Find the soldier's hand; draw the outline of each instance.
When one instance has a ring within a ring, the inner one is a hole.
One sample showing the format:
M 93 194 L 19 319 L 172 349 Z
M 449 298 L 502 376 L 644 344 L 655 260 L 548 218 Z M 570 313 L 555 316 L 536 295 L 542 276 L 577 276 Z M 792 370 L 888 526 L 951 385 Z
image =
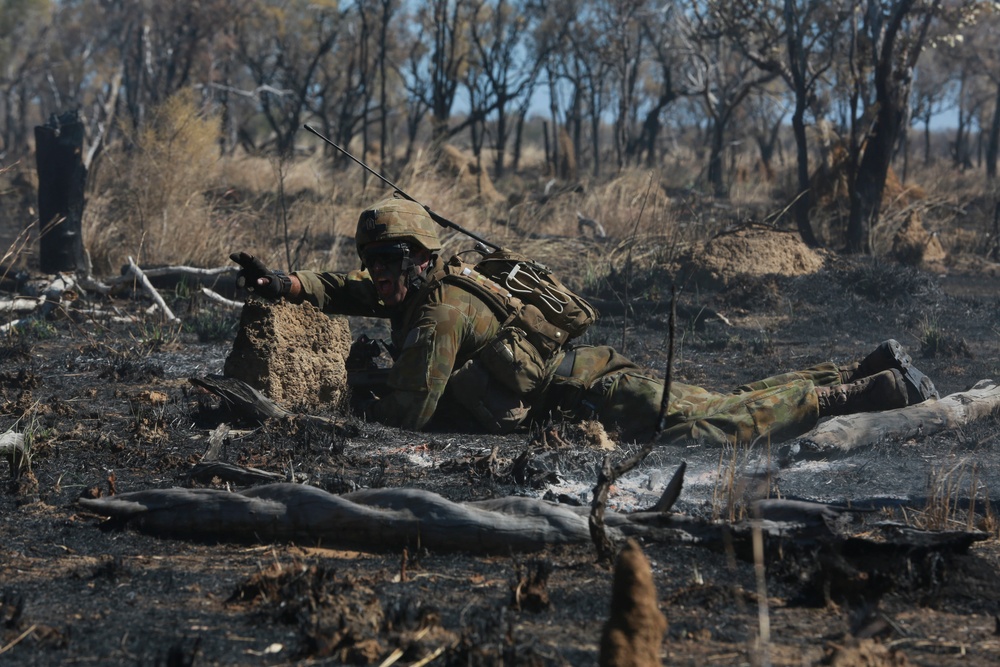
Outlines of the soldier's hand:
M 230 259 L 242 267 L 237 276 L 238 285 L 244 286 L 250 291 L 262 297 L 272 300 L 277 300 L 289 294 L 292 286 L 291 280 L 284 272 L 270 269 L 256 257 L 243 251 L 230 254 Z

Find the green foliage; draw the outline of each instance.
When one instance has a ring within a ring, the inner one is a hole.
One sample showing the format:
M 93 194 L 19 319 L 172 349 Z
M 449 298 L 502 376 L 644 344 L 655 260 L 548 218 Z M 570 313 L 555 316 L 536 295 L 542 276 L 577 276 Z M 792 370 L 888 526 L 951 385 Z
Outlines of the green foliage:
M 151 352 L 178 343 L 181 330 L 184 325 L 177 323 L 165 322 L 159 319 L 150 319 L 139 322 L 135 336 L 141 348 Z
M 11 333 L 11 338 L 21 338 L 23 342 L 18 345 L 22 346 L 26 344 L 30 345 L 29 341 L 49 340 L 55 338 L 58 334 L 58 330 L 54 324 L 44 319 L 32 318 L 26 322 Z

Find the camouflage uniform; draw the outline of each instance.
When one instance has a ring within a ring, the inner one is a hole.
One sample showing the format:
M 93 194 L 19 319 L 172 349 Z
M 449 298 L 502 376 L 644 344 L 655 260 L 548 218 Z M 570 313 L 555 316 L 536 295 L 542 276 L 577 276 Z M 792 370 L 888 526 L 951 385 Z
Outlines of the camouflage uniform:
M 485 303 L 467 291 L 455 285 L 440 283 L 428 292 L 422 304 L 409 297 L 404 308 L 389 309 L 382 305 L 367 271 L 361 270 L 345 274 L 301 272 L 295 274 L 301 282 L 305 299 L 327 313 L 390 318 L 393 344 L 398 353 L 389 376 L 388 385 L 392 391 L 372 408 L 373 417 L 383 423 L 416 430 L 425 427 L 437 410 L 453 372 L 474 357 L 500 331 L 500 323 Z
M 717 393 L 696 386 L 673 382 L 661 442 L 686 440 L 716 444 L 753 442 L 769 437 L 777 441 L 797 436 L 811 429 L 819 419 L 819 407 L 815 387 L 834 386 L 842 382 L 839 368 L 830 362 L 806 370 L 787 373 L 742 386 L 729 394 Z M 579 348 L 569 354 L 575 355 L 569 373 L 563 377 L 557 374 L 549 388 L 549 409 L 575 420 L 596 418 L 609 428 L 619 428 L 623 440 L 644 440 L 652 436 L 660 410 L 664 380 L 652 376 L 607 346 Z
M 647 374 L 608 346 L 581 347 L 551 359 L 551 381 L 532 395 L 516 398 L 476 369 L 476 357 L 497 335 L 502 326 L 488 304 L 458 285 L 440 282 L 407 298 L 402 308 L 390 309 L 381 304 L 367 271 L 344 273 L 296 272 L 306 300 L 328 313 L 390 318 L 393 342 L 399 352 L 387 381 L 392 391 L 372 408 L 370 415 L 382 423 L 416 430 L 424 428 L 439 409 L 453 401 L 469 409 L 483 426 L 492 431 L 505 432 L 533 417 L 540 419 L 554 413 L 573 420 L 596 418 L 608 427 L 619 429 L 624 440 L 650 438 L 659 412 L 664 382 Z M 768 436 L 778 440 L 804 433 L 816 423 L 820 414 L 814 387 L 840 384 L 839 367 L 827 363 L 809 370 L 781 375 L 743 386 L 730 394 L 713 393 L 695 386 L 673 382 L 663 441 L 690 440 L 709 443 L 750 442 Z

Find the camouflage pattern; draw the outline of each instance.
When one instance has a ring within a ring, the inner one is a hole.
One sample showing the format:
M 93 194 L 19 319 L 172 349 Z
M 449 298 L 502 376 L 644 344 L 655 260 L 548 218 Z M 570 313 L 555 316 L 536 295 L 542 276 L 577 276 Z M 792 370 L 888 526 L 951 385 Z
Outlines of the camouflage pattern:
M 425 427 L 437 410 L 452 372 L 460 368 L 496 337 L 501 325 L 486 303 L 456 285 L 440 283 L 428 290 L 419 304 L 409 294 L 404 308 L 386 308 L 380 301 L 367 271 L 354 271 L 347 274 L 301 272 L 295 273 L 302 284 L 305 299 L 327 313 L 390 318 L 392 343 L 399 352 L 388 379 L 391 392 L 372 407 L 369 414 L 382 423 L 417 430 Z
M 826 363 L 806 370 L 782 374 L 743 386 L 728 394 L 712 392 L 696 386 L 672 382 L 670 402 L 660 442 L 691 441 L 715 444 L 750 443 L 772 438 L 776 441 L 794 437 L 807 431 L 818 422 L 819 408 L 814 387 L 840 384 L 840 372 L 836 364 Z M 646 440 L 652 437 L 659 414 L 663 390 L 663 380 L 643 371 L 609 347 L 578 348 L 570 376 L 555 378 L 549 390 L 552 397 L 548 409 L 574 420 L 595 418 L 607 427 L 618 429 L 623 440 Z
M 355 240 L 359 255 L 365 245 L 375 242 L 390 241 L 414 241 L 434 254 L 443 248 L 438 235 L 438 225 L 431 218 L 424 207 L 417 203 L 400 197 L 395 194 L 378 202 L 361 213 L 357 224 Z
M 369 410 L 369 415 L 382 423 L 417 430 L 424 428 L 437 412 L 452 418 L 461 414 L 462 397 L 445 391 L 454 373 L 466 367 L 498 334 L 502 326 L 489 305 L 458 285 L 440 282 L 415 295 L 408 295 L 403 308 L 388 308 L 381 303 L 366 270 L 340 274 L 297 271 L 306 300 L 328 313 L 390 318 L 393 344 L 399 352 L 387 382 L 392 391 Z M 787 373 L 742 386 L 731 393 L 717 393 L 675 381 L 661 441 L 694 441 L 716 444 L 757 442 L 769 438 L 779 441 L 808 431 L 819 419 L 819 408 L 814 387 L 840 384 L 840 369 L 830 362 L 802 371 Z M 559 365 L 564 353 L 560 352 L 549 368 L 560 368 L 538 392 L 526 397 L 512 397 L 507 403 L 518 417 L 502 424 L 479 411 L 468 409 L 484 428 L 505 432 L 523 421 L 525 414 L 539 420 L 555 414 L 574 420 L 596 418 L 627 441 L 648 439 L 654 433 L 663 390 L 663 380 L 643 370 L 608 346 L 576 348 L 569 370 Z M 494 397 L 503 388 L 491 386 L 486 394 Z M 518 407 L 523 399 L 531 414 Z M 429 271 L 441 266 L 440 258 Z

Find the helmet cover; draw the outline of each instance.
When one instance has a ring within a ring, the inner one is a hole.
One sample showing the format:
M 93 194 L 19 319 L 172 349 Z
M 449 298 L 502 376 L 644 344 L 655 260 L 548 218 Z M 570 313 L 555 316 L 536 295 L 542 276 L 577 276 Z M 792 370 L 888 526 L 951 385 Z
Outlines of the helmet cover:
M 423 206 L 395 194 L 381 200 L 362 212 L 358 221 L 355 240 L 359 256 L 363 257 L 362 248 L 371 243 L 386 241 L 409 241 L 435 254 L 443 248 L 437 232 L 438 227 Z

